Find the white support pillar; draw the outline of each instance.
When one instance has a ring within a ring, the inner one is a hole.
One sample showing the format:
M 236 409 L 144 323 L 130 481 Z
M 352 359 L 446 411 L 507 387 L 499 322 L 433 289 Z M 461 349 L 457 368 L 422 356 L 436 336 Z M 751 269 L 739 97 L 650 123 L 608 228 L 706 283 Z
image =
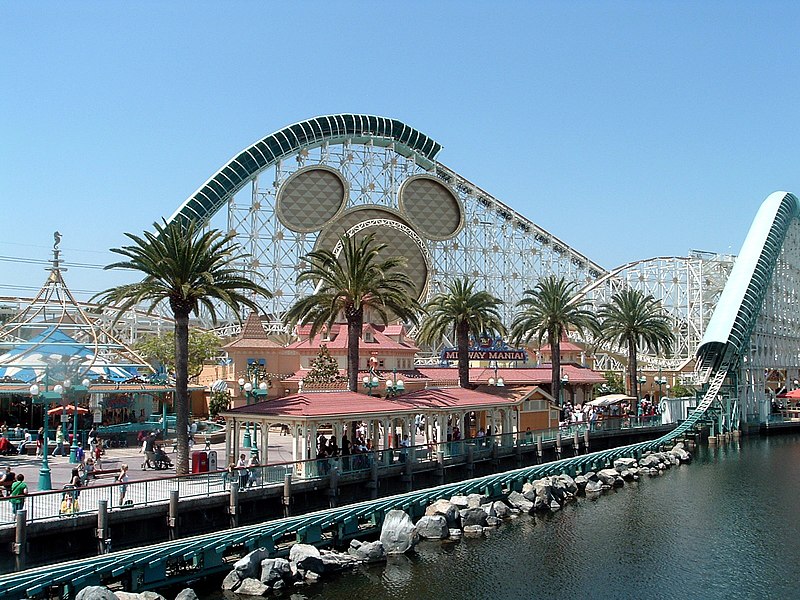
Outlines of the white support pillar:
M 290 425 L 293 439 L 292 442 L 292 461 L 296 463 L 299 459 L 298 448 L 298 438 L 300 437 L 298 424 L 295 422 L 291 422 Z
M 261 423 L 262 430 L 261 463 L 264 464 L 268 464 L 269 456 L 268 451 L 269 445 L 269 435 L 270 423 L 263 421 Z

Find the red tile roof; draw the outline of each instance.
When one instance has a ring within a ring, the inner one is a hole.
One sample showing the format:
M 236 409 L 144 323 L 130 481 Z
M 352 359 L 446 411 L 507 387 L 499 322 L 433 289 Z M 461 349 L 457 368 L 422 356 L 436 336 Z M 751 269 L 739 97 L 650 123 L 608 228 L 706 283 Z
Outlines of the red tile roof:
M 494 407 L 509 406 L 515 404 L 515 400 L 476 391 L 459 388 L 438 389 L 437 387 L 404 394 L 392 399 L 379 398 L 357 393 L 340 391 L 296 394 L 222 412 L 224 416 L 243 418 L 245 415 L 262 416 L 289 417 L 294 419 L 331 417 L 344 419 L 396 413 L 408 413 L 444 410 L 458 411 L 481 410 Z
M 470 383 L 483 383 L 496 376 L 503 379 L 506 385 L 532 384 L 537 385 L 551 383 L 551 368 L 549 363 L 538 367 L 528 368 L 498 368 L 495 376 L 495 368 L 470 368 Z M 590 369 L 570 364 L 564 364 L 561 371 L 569 377 L 570 384 L 591 384 L 602 383 L 606 381 L 603 375 Z M 458 379 L 457 369 L 453 367 L 420 367 L 416 369 L 424 376 L 435 381 L 446 381 Z
M 359 340 L 359 351 L 377 351 L 400 350 L 407 353 L 415 353 L 419 350 L 411 338 L 404 338 L 402 342 L 397 342 L 386 334 L 399 335 L 402 330 L 402 326 L 386 326 L 364 323 L 362 330 L 362 336 Z M 324 340 L 321 334 L 309 339 L 311 326 L 298 326 L 297 333 L 305 338 L 288 345 L 288 349 L 303 351 L 303 350 L 318 351 L 322 343 L 330 349 L 347 349 L 347 333 L 345 324 L 334 324 L 331 329 L 330 340 Z M 371 331 L 374 341 L 370 342 L 365 341 L 363 332 Z

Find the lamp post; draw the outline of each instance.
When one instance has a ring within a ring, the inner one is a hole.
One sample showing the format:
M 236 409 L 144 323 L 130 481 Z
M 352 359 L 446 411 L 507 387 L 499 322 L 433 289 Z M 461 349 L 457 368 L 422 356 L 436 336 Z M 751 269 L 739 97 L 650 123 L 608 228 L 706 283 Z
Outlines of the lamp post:
M 380 381 L 376 373 L 370 368 L 369 375 L 363 377 L 362 382 L 367 390 L 367 395 L 371 396 L 372 389 L 377 388 L 379 385 Z
M 494 377 L 490 377 L 488 380 L 488 385 L 491 386 L 504 387 L 504 381 L 502 377 L 498 377 L 498 366 L 496 360 L 494 363 Z
M 246 398 L 246 405 L 250 406 L 252 397 L 254 403 L 258 403 L 258 396 L 262 395 L 266 395 L 269 385 L 265 382 L 258 383 L 258 389 L 254 388 L 253 383 L 241 377 L 238 381 L 241 393 L 242 391 Z M 258 446 L 253 444 L 250 427 L 250 422 L 246 420 L 246 430 L 243 439 L 243 447 L 249 449 Z M 255 434 L 255 424 L 253 427 L 253 434 Z
M 655 382 L 658 386 L 659 397 L 659 401 L 661 400 L 662 396 L 662 386 L 667 384 L 667 378 L 662 376 L 660 370 L 659 372 L 659 376 L 655 378 Z
M 646 377 L 641 374 L 640 372 L 636 380 L 638 384 L 639 388 L 637 391 L 637 400 L 636 398 L 637 406 L 637 416 L 641 416 L 641 404 L 640 400 L 641 396 L 641 386 L 647 381 Z
M 81 392 L 88 392 L 88 389 L 91 382 L 88 378 L 82 379 L 81 386 L 76 386 L 72 389 L 73 403 L 73 436 L 70 451 L 69 463 L 76 464 L 80 462 L 77 457 L 78 431 L 78 416 L 77 395 Z M 66 385 L 68 390 L 70 386 Z
M 45 391 L 41 391 L 39 385 L 34 383 L 29 389 L 33 402 L 41 402 L 43 410 L 44 416 L 42 448 L 43 453 L 41 465 L 39 473 L 38 491 L 47 491 L 52 489 L 51 474 L 48 462 L 48 416 L 47 408 L 49 403 L 47 402 L 48 396 L 45 383 Z
M 386 381 L 386 397 L 394 397 L 401 393 L 405 390 L 405 386 L 403 380 L 397 377 L 396 368 L 393 372 L 392 378 Z

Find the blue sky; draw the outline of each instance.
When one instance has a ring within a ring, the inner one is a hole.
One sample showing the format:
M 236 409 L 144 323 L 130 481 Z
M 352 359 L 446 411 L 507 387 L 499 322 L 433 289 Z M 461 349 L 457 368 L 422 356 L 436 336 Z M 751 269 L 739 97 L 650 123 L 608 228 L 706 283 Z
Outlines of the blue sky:
M 169 214 L 239 149 L 286 125 L 318 115 L 348 112 L 374 114 L 400 119 L 443 144 L 440 160 L 606 268 L 653 255 L 685 255 L 689 249 L 736 253 L 761 201 L 774 190 L 800 191 L 798 168 L 799 3 L 793 2 L 283 2 L 4 2 L 0 4 L 0 90 L 0 295 L 29 294 L 45 280 L 44 266 L 14 259 L 49 259 L 53 231 L 60 230 L 67 261 L 103 265 L 115 259 L 108 248 L 125 244 L 124 231 L 139 233 Z M 71 268 L 66 279 L 75 290 L 97 291 L 121 281 L 123 276 L 95 269 Z

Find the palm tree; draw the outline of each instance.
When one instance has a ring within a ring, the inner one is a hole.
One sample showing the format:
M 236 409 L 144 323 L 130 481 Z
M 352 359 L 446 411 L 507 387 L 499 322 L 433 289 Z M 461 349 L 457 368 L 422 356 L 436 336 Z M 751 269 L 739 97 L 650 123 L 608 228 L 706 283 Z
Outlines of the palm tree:
M 550 346 L 551 352 L 551 390 L 555 401 L 561 401 L 561 361 L 560 344 L 562 336 L 572 327 L 582 334 L 596 331 L 596 320 L 587 300 L 576 297 L 576 283 L 554 275 L 549 275 L 537 283 L 534 289 L 526 290 L 522 299 L 516 304 L 522 311 L 515 317 L 511 329 L 511 340 L 515 343 L 526 343 L 535 337 L 540 346 L 545 339 Z
M 312 338 L 326 326 L 329 330 L 341 315 L 346 319 L 348 342 L 347 369 L 349 390 L 358 392 L 359 346 L 366 308 L 386 323 L 394 316 L 406 322 L 417 323 L 417 314 L 420 309 L 413 282 L 401 268 L 407 263 L 403 257 L 391 257 L 381 261 L 379 254 L 388 245 L 375 243 L 373 233 L 358 240 L 354 237 L 345 235 L 340 238 L 342 250 L 341 257 L 331 250 L 321 249 L 310 252 L 303 259 L 309 266 L 297 276 L 297 284 L 309 282 L 317 286 L 313 293 L 297 301 L 285 315 L 285 321 L 292 326 L 299 324 L 310 325 Z
M 112 306 L 118 310 L 118 317 L 126 310 L 141 303 L 149 304 L 148 311 L 152 311 L 161 301 L 167 301 L 175 319 L 175 402 L 177 449 L 176 470 L 178 474 L 189 473 L 188 443 L 188 427 L 189 405 L 188 398 L 189 316 L 202 306 L 207 309 L 213 321 L 216 321 L 215 301 L 227 306 L 240 318 L 240 306 L 246 306 L 255 311 L 260 310 L 254 299 L 260 296 L 268 299 L 272 295 L 264 288 L 243 276 L 234 264 L 249 255 L 242 254 L 232 232 L 224 236 L 218 229 L 202 232 L 193 222 L 173 221 L 169 223 L 154 223 L 155 232 L 146 232 L 140 237 L 129 233 L 125 234 L 134 244 L 110 250 L 129 259 L 108 265 L 106 269 L 128 269 L 142 272 L 145 276 L 141 281 L 108 289 L 96 295 L 102 306 Z
M 609 303 L 600 308 L 599 315 L 601 322 L 598 341 L 610 342 L 627 348 L 628 356 L 628 380 L 629 394 L 638 400 L 637 359 L 637 351 L 640 346 L 646 347 L 649 352 L 655 354 L 665 350 L 668 352 L 673 341 L 673 335 L 667 318 L 660 303 L 651 295 L 646 295 L 639 290 L 625 289 L 613 295 Z
M 425 305 L 424 309 L 428 316 L 422 325 L 417 337 L 421 342 L 434 345 L 440 341 L 447 333 L 452 333 L 456 341 L 457 349 L 459 382 L 461 387 L 469 388 L 469 335 L 480 336 L 484 334 L 504 334 L 505 330 L 498 308 L 502 305 L 502 301 L 485 291 L 475 291 L 475 283 L 466 277 L 449 282 L 447 291 L 437 294 Z

